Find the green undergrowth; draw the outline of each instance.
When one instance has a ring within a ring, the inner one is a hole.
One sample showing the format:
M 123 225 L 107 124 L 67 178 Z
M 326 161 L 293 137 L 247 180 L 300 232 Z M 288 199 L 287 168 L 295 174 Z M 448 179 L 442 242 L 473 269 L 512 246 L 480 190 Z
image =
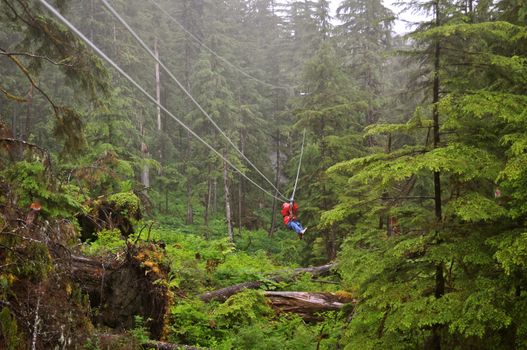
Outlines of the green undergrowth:
M 332 312 L 321 315 L 321 322 L 315 323 L 306 323 L 300 316 L 293 314 L 276 314 L 267 304 L 262 292 L 257 290 L 246 290 L 231 297 L 225 303 L 205 303 L 197 299 L 188 299 L 180 300 L 171 308 L 170 335 L 170 342 L 189 344 L 216 349 L 327 349 L 334 348 L 338 340 L 338 330 L 343 326 L 342 315 Z
M 310 275 L 301 275 L 292 282 L 276 281 L 269 276 L 286 276 L 290 270 L 301 266 L 302 256 L 306 243 L 297 239 L 291 231 L 279 231 L 271 238 L 265 230 L 251 231 L 242 230 L 236 237 L 235 243 L 231 243 L 221 229 L 211 232 L 209 238 L 191 231 L 199 231 L 199 227 L 179 226 L 175 227 L 154 225 L 149 229 L 145 223 L 139 223 L 136 233 L 128 238 L 129 242 L 151 241 L 164 244 L 168 262 L 170 266 L 169 286 L 175 296 L 169 309 L 168 340 L 175 343 L 201 346 L 216 349 L 309 349 L 334 347 L 337 332 L 330 332 L 336 327 L 342 327 L 342 318 L 333 312 L 320 318 L 321 322 L 308 324 L 298 316 L 290 314 L 278 314 L 271 309 L 263 295 L 263 290 L 316 291 L 336 292 L 338 284 L 331 277 L 312 279 Z M 247 290 L 232 296 L 225 303 L 213 302 L 205 303 L 197 297 L 204 292 L 248 281 L 263 281 L 261 290 Z M 85 244 L 84 251 L 91 254 L 111 253 L 123 248 L 128 242 L 119 235 L 118 229 L 99 232 L 97 240 Z

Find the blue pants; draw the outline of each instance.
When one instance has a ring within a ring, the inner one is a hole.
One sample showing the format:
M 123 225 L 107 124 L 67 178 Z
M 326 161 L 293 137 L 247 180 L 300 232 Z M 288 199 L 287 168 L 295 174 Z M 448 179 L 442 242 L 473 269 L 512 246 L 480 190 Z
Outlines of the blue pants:
M 290 220 L 287 226 L 287 227 L 293 230 L 298 234 L 300 234 L 303 229 L 301 223 L 295 220 Z

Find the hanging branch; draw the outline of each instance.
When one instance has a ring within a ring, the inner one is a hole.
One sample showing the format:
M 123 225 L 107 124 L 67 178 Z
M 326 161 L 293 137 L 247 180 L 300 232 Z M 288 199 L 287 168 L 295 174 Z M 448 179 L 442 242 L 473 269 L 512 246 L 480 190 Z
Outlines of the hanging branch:
M 19 96 L 14 95 L 10 93 L 0 85 L 0 92 L 1 92 L 9 99 L 22 103 L 24 103 L 28 101 L 26 98 Z M 2 54 L 1 52 L 0 54 Z
M 18 66 L 30 82 L 32 86 L 40 92 L 52 106 L 56 114 L 58 114 L 59 110 L 59 108 L 51 99 L 47 94 L 47 93 L 43 91 L 35 81 L 31 75 L 29 71 L 15 56 L 11 55 L 7 52 L 4 49 L 0 48 L 0 54 L 4 54 L 5 55 Z
M 47 61 L 54 65 L 61 66 L 72 67 L 75 65 L 64 63 L 61 62 L 69 60 L 66 58 L 61 61 L 58 61 L 58 62 L 46 56 L 36 54 L 28 52 L 8 52 L 4 49 L 0 47 L 0 54 L 2 55 L 9 56 L 24 56 L 33 58 L 42 59 Z

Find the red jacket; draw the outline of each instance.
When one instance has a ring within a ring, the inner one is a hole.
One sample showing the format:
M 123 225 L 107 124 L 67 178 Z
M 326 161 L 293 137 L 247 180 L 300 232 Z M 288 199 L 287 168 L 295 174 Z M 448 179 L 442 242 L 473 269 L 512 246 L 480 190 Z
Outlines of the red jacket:
M 287 226 L 289 222 L 289 221 L 298 219 L 295 217 L 297 216 L 293 216 L 287 215 L 289 216 L 284 216 L 283 219 L 285 225 Z
M 281 213 L 283 217 L 284 223 L 287 226 L 290 220 L 296 220 L 296 214 L 298 210 L 298 206 L 295 201 L 294 203 L 293 201 L 293 206 L 291 207 L 290 203 L 286 202 L 282 204 L 282 206 Z
M 282 204 L 281 215 L 285 217 L 285 216 L 292 215 L 290 214 L 296 215 L 298 210 L 298 206 L 296 202 L 293 202 L 293 204 L 292 209 L 290 203 L 286 202 Z

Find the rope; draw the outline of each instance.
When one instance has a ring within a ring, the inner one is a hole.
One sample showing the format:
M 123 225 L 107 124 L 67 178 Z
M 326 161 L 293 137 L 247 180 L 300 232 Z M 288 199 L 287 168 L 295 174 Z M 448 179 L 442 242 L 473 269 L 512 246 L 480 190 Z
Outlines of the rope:
M 131 27 L 108 2 L 107 0 L 101 0 L 105 6 L 121 24 L 123 24 L 130 33 L 148 53 L 176 83 L 179 87 L 189 98 L 195 105 L 207 118 L 228 142 L 253 168 L 260 175 L 276 190 L 279 195 L 286 199 L 286 198 L 264 174 L 258 169 L 232 141 L 192 95 L 174 75 L 152 51 L 133 29 Z
M 182 24 L 171 15 L 157 3 L 153 0 L 150 0 L 153 4 L 156 7 L 175 23 L 187 34 L 195 41 L 201 46 L 207 50 L 216 57 L 231 67 L 245 76 L 263 85 L 270 87 L 274 89 L 280 89 L 285 90 L 289 92 L 293 90 L 299 86 L 281 86 L 266 82 L 253 76 L 239 68 L 228 60 L 220 55 L 210 48 L 205 44 L 191 32 L 185 28 Z
M 65 18 L 52 6 L 45 0 L 39 0 L 41 4 L 45 7 L 63 23 L 78 36 L 100 56 L 122 75 L 129 81 L 151 101 L 159 107 L 173 119 L 200 141 L 241 175 L 258 188 L 268 195 L 280 201 L 282 198 L 277 197 L 256 183 L 246 175 L 219 152 L 191 129 L 176 117 L 162 105 L 142 87 L 100 49 L 93 43 L 72 24 Z
M 303 156 L 305 139 L 306 133 L 306 129 L 304 129 L 303 133 L 303 137 L 301 151 L 298 167 L 297 171 L 296 178 L 293 190 L 292 195 L 290 199 L 290 202 L 294 202 L 294 199 L 297 186 L 298 182 L 301 165 Z

